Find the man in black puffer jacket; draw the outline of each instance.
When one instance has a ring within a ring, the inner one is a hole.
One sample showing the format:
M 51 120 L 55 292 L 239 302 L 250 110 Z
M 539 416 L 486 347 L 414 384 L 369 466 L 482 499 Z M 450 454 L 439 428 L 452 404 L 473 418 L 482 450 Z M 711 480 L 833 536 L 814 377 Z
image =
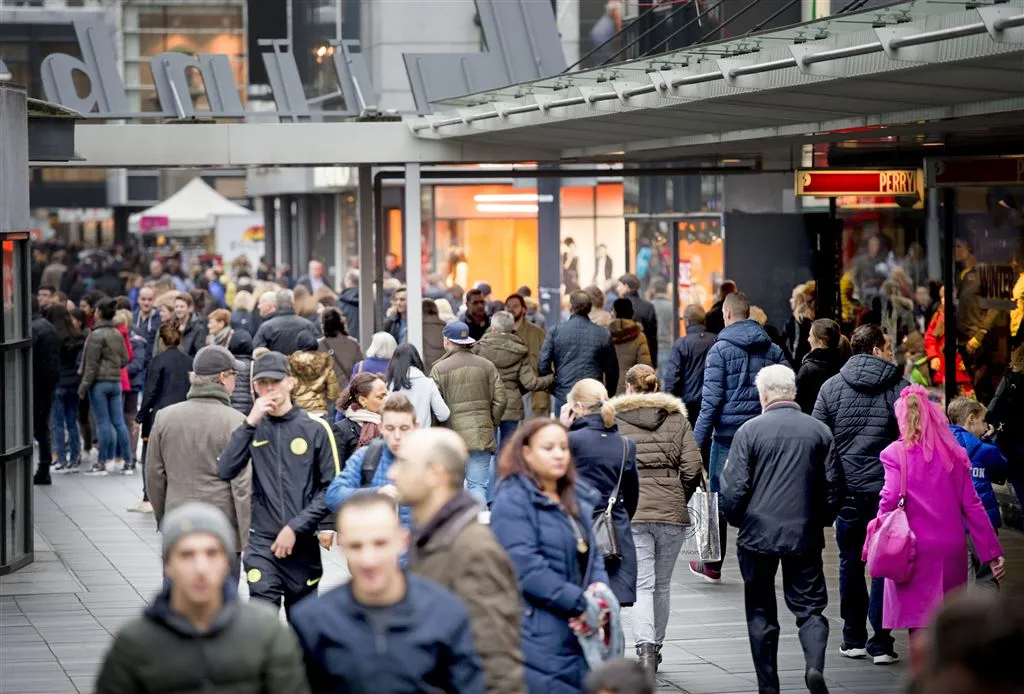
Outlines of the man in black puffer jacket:
M 537 375 L 545 376 L 555 371 L 554 397 L 556 413 L 560 412 L 572 387 L 582 379 L 591 378 L 604 383 L 609 393 L 614 393 L 617 387 L 619 370 L 617 359 L 609 330 L 592 323 L 589 317 L 592 306 L 591 297 L 585 292 L 577 290 L 570 295 L 570 307 L 572 315 L 568 321 L 549 330 L 542 345 L 537 364 Z
M 892 346 L 879 325 L 863 325 L 854 332 L 851 341 L 854 356 L 822 386 L 812 414 L 832 430 L 846 482 L 846 494 L 837 517 L 836 536 L 840 554 L 840 598 L 844 629 L 840 653 L 846 657 L 861 658 L 870 655 L 876 664 L 887 664 L 898 661 L 890 631 L 882 628 L 883 579 L 873 579 L 869 597 L 864 578 L 865 564 L 861 559 L 868 523 L 876 517 L 885 472 L 879 458 L 882 450 L 898 438 L 900 432 L 893 407 L 901 392 L 908 384 L 893 358 Z M 869 619 L 875 635 L 868 640 L 865 619 Z

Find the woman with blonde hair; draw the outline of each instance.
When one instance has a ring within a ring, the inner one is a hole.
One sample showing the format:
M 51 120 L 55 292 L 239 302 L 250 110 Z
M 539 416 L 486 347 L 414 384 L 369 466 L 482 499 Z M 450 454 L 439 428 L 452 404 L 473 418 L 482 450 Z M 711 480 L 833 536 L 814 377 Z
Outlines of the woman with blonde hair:
M 592 497 L 586 500 L 595 508 L 595 516 L 605 512 L 611 499 L 613 527 L 620 549 L 620 560 L 606 562 L 605 567 L 609 576 L 609 585 L 622 606 L 630 606 L 635 602 L 637 575 L 636 553 L 630 522 L 637 508 L 639 493 L 639 480 L 636 463 L 637 446 L 621 435 L 615 422 L 615 411 L 604 385 L 593 379 L 583 379 L 576 383 L 567 395 L 567 402 L 560 414 L 561 420 L 569 429 L 570 450 L 581 480 L 580 491 L 582 497 L 586 489 Z
M 636 444 L 639 480 L 639 498 L 637 510 L 632 519 L 632 533 L 637 555 L 637 590 L 632 622 L 636 652 L 641 663 L 652 675 L 657 672 L 669 616 L 672 573 L 691 522 L 686 505 L 702 478 L 703 464 L 683 402 L 670 394 L 660 392 L 661 384 L 654 369 L 646 365 L 635 365 L 625 373 L 626 392 L 610 401 L 620 432 Z
M 903 390 L 894 407 L 901 437 L 881 452 L 885 476 L 878 509 L 879 518 L 902 506 L 917 543 L 909 580 L 902 584 L 885 578 L 883 605 L 883 626 L 887 629 L 909 629 L 913 638 L 916 631 L 926 627 L 948 594 L 966 585 L 968 576 L 966 527 L 981 562 L 989 564 L 997 582 L 1002 580 L 1005 568 L 1003 553 L 994 529 L 974 488 L 970 461 L 965 450 L 956 441 L 939 406 L 929 401 L 928 393 L 922 386 L 912 385 Z
M 231 325 L 235 330 L 242 329 L 248 332 L 250 336 L 254 336 L 259 326 L 259 316 L 255 309 L 256 302 L 255 297 L 250 291 L 245 290 L 241 290 L 235 293 L 232 313 L 231 314 Z
M 805 356 L 811 349 L 808 339 L 810 335 L 811 327 L 815 319 L 814 300 L 814 294 L 816 290 L 816 283 L 812 281 L 798 285 L 793 289 L 790 300 L 790 305 L 792 313 L 783 330 L 784 342 L 784 350 L 793 368 L 799 368 Z
M 433 300 L 438 310 L 438 314 L 441 319 L 446 325 L 456 320 L 457 318 L 454 312 L 451 304 L 448 299 L 441 298 Z

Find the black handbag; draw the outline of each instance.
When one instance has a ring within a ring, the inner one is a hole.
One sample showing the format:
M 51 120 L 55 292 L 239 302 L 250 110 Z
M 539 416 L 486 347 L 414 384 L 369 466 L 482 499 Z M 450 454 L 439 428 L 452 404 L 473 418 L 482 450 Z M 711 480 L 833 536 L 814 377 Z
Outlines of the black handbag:
M 623 436 L 623 451 L 617 483 L 610 497 L 606 508 L 602 511 L 595 515 L 593 522 L 593 530 L 597 547 L 603 556 L 606 564 L 617 565 L 622 559 L 621 544 L 617 535 L 613 515 L 613 510 L 619 493 L 628 451 L 628 440 Z

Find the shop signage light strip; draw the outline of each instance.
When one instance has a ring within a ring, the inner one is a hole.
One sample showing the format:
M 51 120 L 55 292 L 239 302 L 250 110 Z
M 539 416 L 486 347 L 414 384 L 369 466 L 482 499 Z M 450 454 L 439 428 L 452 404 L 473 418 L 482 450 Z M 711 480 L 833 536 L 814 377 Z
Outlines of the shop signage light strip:
M 879 41 L 849 47 L 802 54 L 798 45 L 789 46 L 794 57 L 680 77 L 667 81 L 660 71 L 651 74 L 652 84 L 629 88 L 615 87 L 610 91 L 521 104 L 509 107 L 495 106 L 489 110 L 436 119 L 429 117 L 410 122 L 410 129 L 415 133 L 458 125 L 469 125 L 474 122 L 536 112 L 545 113 L 552 109 L 592 104 L 619 99 L 623 104 L 632 97 L 660 92 L 664 93 L 675 88 L 722 80 L 728 83 L 738 77 L 797 67 L 803 69 L 812 64 L 884 52 L 893 60 L 898 49 L 988 33 L 994 41 L 1002 40 L 1000 34 L 1006 30 L 1024 26 L 1024 15 L 1001 16 L 1002 8 L 994 6 L 976 8 L 983 21 L 956 27 L 893 38 L 883 35 L 883 30 L 875 29 L 879 36 Z

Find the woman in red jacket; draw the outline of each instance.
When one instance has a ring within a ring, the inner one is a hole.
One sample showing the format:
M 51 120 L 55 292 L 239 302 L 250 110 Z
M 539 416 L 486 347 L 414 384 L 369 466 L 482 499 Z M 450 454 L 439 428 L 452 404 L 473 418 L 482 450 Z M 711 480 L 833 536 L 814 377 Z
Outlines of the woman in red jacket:
M 945 327 L 944 318 L 944 288 L 940 288 L 940 303 L 927 328 L 924 339 L 926 355 L 928 358 L 934 384 L 938 386 L 944 384 L 945 370 L 945 361 L 944 350 L 945 338 L 944 331 Z M 956 380 L 960 395 L 969 396 L 973 394 L 973 382 L 966 370 L 961 356 L 958 352 L 956 359 Z

